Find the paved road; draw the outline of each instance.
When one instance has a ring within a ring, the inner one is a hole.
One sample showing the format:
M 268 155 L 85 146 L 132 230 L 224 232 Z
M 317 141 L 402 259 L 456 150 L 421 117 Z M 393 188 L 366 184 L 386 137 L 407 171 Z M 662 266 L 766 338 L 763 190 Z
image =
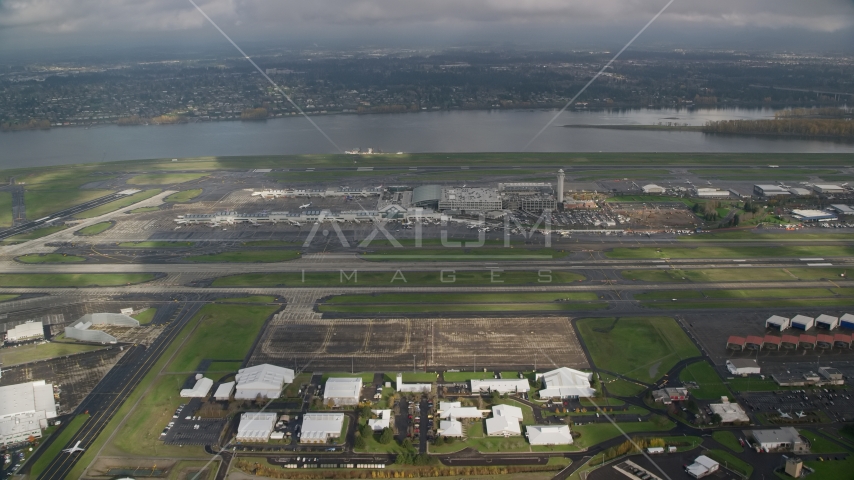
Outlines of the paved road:
M 183 305 L 175 318 L 164 330 L 155 342 L 148 348 L 141 345 L 131 346 L 126 354 L 109 372 L 78 407 L 75 413 L 89 412 L 91 416 L 63 448 L 68 448 L 80 441 L 82 448 L 90 448 L 95 440 L 122 405 L 132 391 L 157 361 L 180 330 L 201 308 L 202 303 L 193 302 Z M 66 479 L 81 455 L 60 453 L 38 479 Z M 38 451 L 45 451 L 44 447 Z

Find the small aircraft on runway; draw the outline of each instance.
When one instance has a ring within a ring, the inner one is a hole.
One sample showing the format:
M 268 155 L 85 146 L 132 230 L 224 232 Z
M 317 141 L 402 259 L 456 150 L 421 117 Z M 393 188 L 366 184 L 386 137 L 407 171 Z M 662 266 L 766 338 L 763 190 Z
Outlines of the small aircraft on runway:
M 82 443 L 82 441 L 78 441 L 73 447 L 67 449 L 63 449 L 62 452 L 65 453 L 71 454 L 84 451 L 85 449 L 78 446 Z

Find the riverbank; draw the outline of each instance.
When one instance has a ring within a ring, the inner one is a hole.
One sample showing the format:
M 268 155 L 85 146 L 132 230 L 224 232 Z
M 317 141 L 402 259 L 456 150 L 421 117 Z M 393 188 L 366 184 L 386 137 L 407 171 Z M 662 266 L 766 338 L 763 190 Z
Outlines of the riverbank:
M 561 126 L 568 128 L 583 128 L 602 129 L 625 130 L 658 131 L 673 131 L 696 132 L 702 132 L 704 127 L 700 126 L 683 125 L 679 126 L 675 125 L 621 125 L 617 124 L 609 125 L 572 124 L 571 124 Z

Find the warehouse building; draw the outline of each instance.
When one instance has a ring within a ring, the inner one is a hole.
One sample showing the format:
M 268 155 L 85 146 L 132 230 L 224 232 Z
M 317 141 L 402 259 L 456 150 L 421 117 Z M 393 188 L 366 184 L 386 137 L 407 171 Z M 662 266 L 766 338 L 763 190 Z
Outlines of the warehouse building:
M 438 210 L 443 211 L 457 211 L 467 213 L 477 213 L 498 210 L 502 210 L 502 202 L 497 190 L 492 188 L 467 187 L 443 188 L 441 197 L 438 203 Z
M 685 467 L 686 472 L 691 476 L 698 479 L 713 474 L 719 470 L 719 463 L 704 455 L 697 457 L 692 464 Z
M 109 325 L 132 328 L 140 326 L 138 321 L 126 315 L 110 313 L 96 313 L 85 315 L 70 325 L 65 327 L 65 334 L 67 338 L 88 342 L 105 344 L 110 343 L 112 344 L 117 342 L 116 337 L 100 330 L 91 328 L 92 326 Z
M 257 412 L 246 412 L 241 414 L 235 441 L 242 442 L 267 442 L 273 432 L 277 418 L 277 413 Z
M 809 330 L 815 326 L 814 318 L 801 315 L 797 315 L 791 319 L 791 327 L 796 329 L 805 330 L 803 331 Z
M 760 374 L 761 370 L 755 359 L 728 359 L 726 362 L 726 366 L 729 372 L 735 375 L 745 376 L 752 374 Z
M 506 437 L 511 436 L 521 435 L 521 430 L 520 423 L 523 419 L 523 414 L 521 408 L 514 406 L 501 404 L 492 407 L 493 417 L 486 419 L 486 431 L 488 436 L 502 436 Z
M 424 383 L 404 384 L 401 373 L 398 373 L 396 377 L 396 385 L 395 389 L 399 392 L 410 393 L 430 393 L 432 389 L 432 383 Z
M 18 325 L 7 331 L 5 339 L 5 343 L 16 343 L 32 341 L 42 339 L 44 338 L 44 327 L 42 321 L 28 321 Z
M 662 187 L 655 184 L 648 184 L 641 187 L 644 194 L 661 194 L 665 193 L 666 189 Z
M 798 187 L 792 187 L 794 188 L 789 188 L 788 190 L 791 195 L 798 196 L 809 196 L 813 194 L 812 190 L 807 189 Z
M 727 397 L 722 397 L 722 403 L 716 404 L 710 404 L 709 407 L 713 413 L 720 416 L 722 425 L 746 424 L 750 422 L 750 420 L 743 408 L 738 403 L 730 403 Z
M 819 367 L 818 372 L 820 376 L 824 378 L 824 384 L 839 385 L 844 385 L 844 377 L 841 371 L 835 368 L 831 367 Z
M 833 184 L 814 184 L 813 188 L 817 193 L 826 194 L 836 194 L 843 193 L 846 191 L 842 186 Z
M 750 430 L 747 434 L 752 437 L 762 450 L 766 452 L 783 452 L 806 453 L 809 451 L 807 442 L 803 440 L 796 429 L 792 427 L 784 427 L 776 429 Z
M 41 380 L 32 382 L 4 386 L 0 387 L 0 447 L 25 442 L 31 436 L 37 438 L 42 437 L 42 430 L 48 427 L 47 420 L 57 416 L 53 385 Z
M 765 324 L 766 328 L 771 328 L 776 329 L 780 331 L 790 328 L 791 324 L 791 320 L 789 318 L 783 317 L 777 315 L 773 315 L 767 319 Z
M 526 434 L 531 445 L 568 445 L 573 443 L 573 439 L 570 430 L 569 426 L 565 425 L 556 426 L 546 425 L 531 425 L 526 428 Z
M 778 185 L 762 184 L 758 184 L 754 186 L 754 194 L 758 196 L 763 196 L 767 197 L 774 196 L 787 196 L 791 193 L 786 189 Z
M 816 317 L 815 322 L 815 327 L 818 329 L 835 330 L 839 325 L 839 318 L 829 315 L 823 314 Z
M 808 209 L 794 209 L 791 213 L 794 218 L 804 222 L 824 222 L 837 220 L 838 218 L 835 214 L 820 210 Z
M 526 393 L 531 389 L 527 379 L 485 379 L 483 380 L 471 379 L 471 392 L 497 392 L 501 394 L 518 393 Z
M 205 377 L 201 374 L 196 374 L 195 378 L 194 387 L 187 389 L 182 389 L 180 392 L 180 397 L 185 398 L 203 398 L 209 393 L 213 385 L 213 380 Z
M 341 406 L 354 405 L 358 405 L 363 383 L 361 377 L 334 377 L 327 379 L 324 390 L 324 403 L 328 405 Z
M 550 398 L 554 397 L 565 398 L 572 398 L 591 397 L 595 396 L 596 392 L 589 384 L 593 374 L 564 367 L 562 367 L 542 374 L 538 374 L 538 378 L 542 378 L 544 388 L 539 391 L 540 398 Z
M 263 398 L 273 399 L 279 397 L 285 384 L 292 383 L 294 378 L 294 371 L 290 369 L 276 366 L 269 364 L 261 364 L 248 368 L 240 369 L 235 377 L 236 383 L 236 389 L 234 398 L 238 400 L 254 400 L 259 396 Z
M 834 204 L 830 205 L 829 209 L 841 215 L 854 215 L 854 209 L 850 205 L 840 204 Z
M 307 413 L 303 416 L 303 420 L 299 439 L 300 443 L 318 444 L 325 444 L 331 439 L 340 438 L 344 420 L 344 413 Z
M 220 401 L 228 401 L 234 391 L 236 382 L 227 382 L 219 385 L 216 390 L 214 395 L 215 400 Z

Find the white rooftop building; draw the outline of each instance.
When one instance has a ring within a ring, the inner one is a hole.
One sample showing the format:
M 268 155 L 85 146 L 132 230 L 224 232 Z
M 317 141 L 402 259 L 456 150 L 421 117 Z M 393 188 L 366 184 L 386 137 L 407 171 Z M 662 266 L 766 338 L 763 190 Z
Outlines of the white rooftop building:
M 821 328 L 825 329 L 830 330 L 836 329 L 839 325 L 839 319 L 838 317 L 822 314 L 815 318 L 815 324 L 816 328 Z
M 797 315 L 791 319 L 791 327 L 793 328 L 800 329 L 805 331 L 810 329 L 814 327 L 815 322 L 814 318 L 801 315 Z
M 647 184 L 642 187 L 643 192 L 646 194 L 660 194 L 665 193 L 666 189 L 662 187 L 655 184 Z
M 31 436 L 38 438 L 42 436 L 42 429 L 47 428 L 47 420 L 57 416 L 57 410 L 54 397 L 53 385 L 42 380 L 0 387 L 0 446 L 24 442 Z
M 432 384 L 419 383 L 409 384 L 404 384 L 402 378 L 402 374 L 398 373 L 396 377 L 396 390 L 399 392 L 422 393 L 430 393 L 432 389 Z
M 5 341 L 8 343 L 12 343 L 28 341 L 44 338 L 44 329 L 42 321 L 29 321 L 18 325 L 7 331 Z
M 484 413 L 489 411 L 483 410 L 479 410 L 475 407 L 462 407 L 460 402 L 440 402 L 439 411 L 438 411 L 440 418 L 445 419 L 477 418 L 482 418 Z
M 531 425 L 526 428 L 526 434 L 531 445 L 566 445 L 574 443 L 569 426 L 565 425 L 556 426 L 538 425 Z
M 331 401 L 335 406 L 352 405 L 358 404 L 363 383 L 361 377 L 335 377 L 327 379 L 324 391 L 324 403 L 327 404 Z
M 268 364 L 262 364 L 251 367 L 240 369 L 235 377 L 236 383 L 235 399 L 244 400 L 255 400 L 259 395 L 263 398 L 273 399 L 279 397 L 285 384 L 292 383 L 294 378 L 294 371 L 290 369 Z
M 726 397 L 722 397 L 723 402 L 718 404 L 710 404 L 709 407 L 713 413 L 721 416 L 721 424 L 749 423 L 749 418 L 743 408 L 738 403 L 730 403 Z
M 343 427 L 344 417 L 344 413 L 306 413 L 303 418 L 302 428 L 299 439 L 300 443 L 325 443 L 331 438 L 337 438 L 341 436 L 341 431 Z
M 543 381 L 544 387 L 539 393 L 540 398 L 565 397 L 575 398 L 595 396 L 595 390 L 589 385 L 593 374 L 565 367 L 560 368 L 547 372 L 541 375 Z
M 783 317 L 777 315 L 773 315 L 766 320 L 766 328 L 773 328 L 782 331 L 791 327 L 791 321 L 789 318 Z
M 521 430 L 520 423 L 524 417 L 521 408 L 509 405 L 497 405 L 492 407 L 493 417 L 486 419 L 486 432 L 488 436 L 505 436 L 521 435 Z
M 706 456 L 702 455 L 694 459 L 694 463 L 685 467 L 687 473 L 695 478 L 701 478 L 716 472 L 719 468 L 719 463 Z
M 214 398 L 218 401 L 228 401 L 231 395 L 234 391 L 236 382 L 227 382 L 219 385 L 216 390 L 214 394 Z
M 382 410 L 372 410 L 370 411 L 379 417 L 375 419 L 368 419 L 368 425 L 375 431 L 381 431 L 385 429 L 390 427 L 390 424 L 392 416 L 390 409 L 384 409 Z
M 277 417 L 277 413 L 257 412 L 246 412 L 241 415 L 236 437 L 236 440 L 240 442 L 267 442 L 269 439 L 274 429 Z
M 491 392 L 495 391 L 502 394 L 511 393 L 522 393 L 530 391 L 530 386 L 527 379 L 485 379 L 483 380 L 471 379 L 471 388 L 472 392 Z
M 726 366 L 729 372 L 735 375 L 742 375 L 759 374 L 761 373 L 761 369 L 755 359 L 728 359 L 726 362 Z
M 438 434 L 447 437 L 463 437 L 463 430 L 461 422 L 454 420 L 442 420 L 439 425 Z
M 189 389 L 182 389 L 179 395 L 183 398 L 201 398 L 207 396 L 213 385 L 213 380 L 202 376 L 201 374 L 196 374 L 196 381 L 193 387 Z

